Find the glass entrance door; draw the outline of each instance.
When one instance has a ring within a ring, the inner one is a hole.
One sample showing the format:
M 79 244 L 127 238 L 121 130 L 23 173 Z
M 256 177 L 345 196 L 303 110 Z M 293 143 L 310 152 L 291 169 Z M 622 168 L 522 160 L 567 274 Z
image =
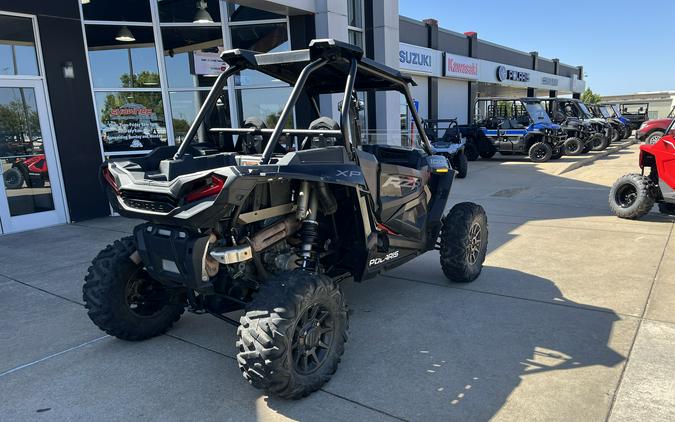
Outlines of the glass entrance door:
M 0 162 L 2 166 L 3 182 L 0 186 L 0 221 L 2 225 L 2 232 L 7 233 L 47 226 L 66 222 L 65 212 L 56 170 L 57 164 L 47 110 L 47 105 L 42 81 L 38 80 L 4 79 L 0 78 Z

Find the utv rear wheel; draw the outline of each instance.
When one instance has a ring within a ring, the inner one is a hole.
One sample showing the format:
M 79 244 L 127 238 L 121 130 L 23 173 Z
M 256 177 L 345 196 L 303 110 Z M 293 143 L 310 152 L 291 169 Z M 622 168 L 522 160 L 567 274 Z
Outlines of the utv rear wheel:
M 465 150 L 464 152 L 466 156 L 468 161 L 474 161 L 478 159 L 479 157 L 478 149 L 477 148 L 474 144 L 469 143 L 465 145 Z
M 531 161 L 536 162 L 545 162 L 550 160 L 553 152 L 551 147 L 549 144 L 542 142 L 535 142 L 530 148 L 528 154 Z
M 279 274 L 264 284 L 247 307 L 237 332 L 239 339 L 236 343 L 238 364 L 245 379 L 255 387 L 284 398 L 296 399 L 309 395 L 327 382 L 336 371 L 347 337 L 348 319 L 347 310 L 342 292 L 336 284 L 325 276 L 298 270 Z
M 24 182 L 24 177 L 20 169 L 14 167 L 7 170 L 3 175 L 5 187 L 7 189 L 18 189 L 22 187 Z
M 614 214 L 621 218 L 630 219 L 636 219 L 642 217 L 650 211 L 655 202 L 655 187 L 648 177 L 637 174 L 628 174 L 621 177 L 615 182 L 610 191 L 609 198 L 609 204 L 610 208 Z
M 593 151 L 601 151 L 606 149 L 609 145 L 609 139 L 605 136 L 601 134 L 597 133 L 593 135 L 592 136 L 590 142 L 592 152 Z
M 566 139 L 564 143 L 565 149 L 567 155 L 574 156 L 581 155 L 584 151 L 584 146 L 585 146 L 584 142 L 580 139 L 576 137 L 571 137 Z
M 445 275 L 451 282 L 467 283 L 476 279 L 481 273 L 487 250 L 488 234 L 487 216 L 483 208 L 479 205 L 468 202 L 456 204 L 443 219 L 440 240 L 440 264 Z
M 622 138 L 623 132 L 620 130 L 622 129 L 614 128 L 613 129 L 613 130 L 611 138 L 611 142 L 613 143 L 621 140 Z
M 466 178 L 468 171 L 468 161 L 466 155 L 462 152 L 460 152 L 450 159 L 453 169 L 457 171 L 457 178 Z
M 662 131 L 657 130 L 650 133 L 645 140 L 645 144 L 655 144 L 662 136 L 663 138 L 664 132 Z
M 86 275 L 83 290 L 83 298 L 90 318 L 100 329 L 113 336 L 126 340 L 135 341 L 147 339 L 164 333 L 178 320 L 184 311 L 184 292 L 167 288 L 150 277 L 141 264 L 135 264 L 130 258 L 136 249 L 133 237 L 126 237 L 109 245 L 95 257 Z

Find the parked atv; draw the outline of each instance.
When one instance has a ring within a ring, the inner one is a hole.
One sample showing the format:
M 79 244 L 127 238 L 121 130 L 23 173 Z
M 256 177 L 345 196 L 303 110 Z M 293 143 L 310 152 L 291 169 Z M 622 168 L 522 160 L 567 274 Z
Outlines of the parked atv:
M 35 156 L 27 158 L 17 159 L 8 170 L 4 171 L 3 178 L 6 189 L 19 189 L 23 187 L 24 183 L 30 188 L 38 188 L 43 187 L 48 180 L 48 169 L 46 159 L 43 153 Z
M 629 101 L 615 104 L 618 106 L 621 115 L 628 119 L 632 130 L 636 130 L 645 122 L 649 120 L 649 102 L 641 101 Z
M 94 258 L 83 287 L 85 305 L 93 322 L 108 334 L 127 340 L 142 340 L 164 333 L 179 319 L 185 308 L 196 313 L 208 313 L 237 326 L 237 361 L 245 379 L 255 387 L 285 398 L 298 399 L 318 389 L 334 375 L 347 341 L 348 312 L 339 283 L 346 280 L 365 281 L 431 250 L 440 250 L 440 266 L 450 282 L 473 282 L 481 272 L 488 240 L 487 218 L 482 206 L 461 202 L 444 215 L 454 176 L 444 155 L 434 155 L 410 93 L 411 78 L 369 59 L 356 46 L 325 39 L 312 41 L 306 50 L 261 54 L 240 49 L 225 51 L 221 56 L 228 69 L 218 77 L 180 147 L 159 147 L 145 157 L 109 160 L 102 165 L 101 180 L 113 209 L 123 216 L 147 220 L 130 235 L 108 246 Z M 227 78 L 245 69 L 256 70 L 294 87 L 273 128 L 265 128 L 260 118 L 249 118 L 241 128 L 209 127 L 207 117 L 226 90 Z M 391 91 L 404 95 L 421 142 L 410 147 L 360 143 L 356 91 Z M 312 108 L 315 119 L 306 130 L 286 127 L 300 97 Z M 318 95 L 341 93 L 340 123 L 320 114 Z M 217 146 L 212 140 L 222 133 L 232 136 L 233 143 Z M 296 141 L 299 150 L 282 147 L 281 139 Z M 226 313 L 243 308 L 244 314 L 237 322 Z M 209 137 L 196 140 L 198 132 Z
M 474 140 L 476 146 L 482 158 L 490 158 L 497 152 L 503 155 L 522 154 L 528 155 L 532 162 L 545 162 L 551 159 L 559 159 L 564 153 L 564 142 L 566 135 L 559 125 L 553 123 L 548 116 L 544 108 L 536 98 L 477 98 L 475 105 L 475 122 L 480 127 L 482 136 Z
M 629 138 L 632 134 L 633 129 L 631 120 L 626 117 L 622 115 L 620 108 L 618 104 L 610 103 L 602 104 L 607 106 L 608 110 L 612 116 L 614 118 L 620 121 L 624 126 L 624 135 L 623 139 Z
M 613 113 L 607 105 L 600 105 L 596 104 L 589 107 L 593 113 L 595 117 L 602 119 L 612 126 L 612 134 L 610 138 L 610 142 L 617 142 L 625 138 L 626 134 L 626 128 L 624 124 L 619 120 L 613 117 Z
M 539 98 L 539 99 L 553 122 L 560 125 L 567 135 L 565 142 L 565 155 L 578 155 L 591 151 L 600 151 L 606 149 L 609 144 L 609 139 L 607 136 L 610 126 L 602 120 L 593 118 L 583 102 L 577 99 L 563 98 Z
M 667 134 L 653 144 L 644 144 L 640 146 L 640 160 L 639 164 L 642 170 L 640 174 L 633 173 L 623 176 L 616 181 L 610 190 L 609 201 L 610 208 L 614 214 L 621 218 L 632 219 L 637 219 L 648 213 L 657 202 L 661 213 L 675 215 L 675 125 L 672 121 L 666 132 Z M 645 174 L 648 168 L 650 173 Z
M 466 178 L 468 171 L 468 160 L 465 154 L 466 139 L 458 128 L 457 119 L 442 119 L 430 120 L 428 119 L 423 121 L 425 132 L 430 141 L 435 154 L 445 156 L 448 160 L 452 167 L 457 173 L 457 178 Z M 446 129 L 441 129 L 438 125 L 447 123 Z

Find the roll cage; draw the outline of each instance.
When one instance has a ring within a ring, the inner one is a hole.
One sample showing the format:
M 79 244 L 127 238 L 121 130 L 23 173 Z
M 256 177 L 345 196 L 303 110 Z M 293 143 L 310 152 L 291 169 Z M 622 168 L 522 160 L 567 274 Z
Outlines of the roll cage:
M 481 97 L 476 99 L 474 110 L 476 122 L 483 122 L 490 126 L 496 125 L 497 120 L 509 121 L 510 127 L 524 127 L 528 126 L 532 123 L 552 123 L 540 103 L 540 99 L 527 97 L 518 98 L 496 97 Z M 541 110 L 537 109 L 541 106 Z
M 341 137 L 350 156 L 355 157 L 355 150 L 360 144 L 350 120 L 355 111 L 352 99 L 357 91 L 397 91 L 404 95 L 421 139 L 423 149 L 430 155 L 433 151 L 420 118 L 416 111 L 409 87 L 414 81 L 396 70 L 378 63 L 363 56 L 363 51 L 357 46 L 330 39 L 317 39 L 311 41 L 308 49 L 263 54 L 248 50 L 236 49 L 226 51 L 221 54 L 221 58 L 229 67 L 219 75 L 174 156 L 174 160 L 180 160 L 188 150 L 205 118 L 213 108 L 224 89 L 229 77 L 244 69 L 255 70 L 287 83 L 293 87 L 290 95 L 281 112 L 274 128 L 210 128 L 208 131 L 241 135 L 250 134 L 270 134 L 262 154 L 260 164 L 269 164 L 282 135 L 303 136 L 321 135 Z M 340 111 L 340 129 L 333 130 L 289 129 L 285 127 L 293 109 L 301 96 L 306 95 L 317 117 L 321 115 L 316 99 L 317 95 L 343 93 L 342 107 Z

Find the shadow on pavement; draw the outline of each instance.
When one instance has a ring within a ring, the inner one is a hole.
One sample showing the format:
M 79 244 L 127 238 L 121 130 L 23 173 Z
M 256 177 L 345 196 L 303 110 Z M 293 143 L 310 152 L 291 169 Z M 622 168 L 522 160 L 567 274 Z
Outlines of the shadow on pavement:
M 527 384 L 519 393 L 525 397 L 512 417 L 520 415 L 524 420 L 557 402 L 563 403 L 556 418 L 571 420 L 574 412 L 568 404 L 582 401 L 596 403 L 607 402 L 604 391 L 607 378 L 589 376 L 582 368 L 597 366 L 612 368 L 624 361 L 624 356 L 611 348 L 609 342 L 619 316 L 611 310 L 584 305 L 584 312 L 569 308 L 580 305 L 565 299 L 551 280 L 512 270 L 489 268 L 509 280 L 517 280 L 522 289 L 535 289 L 547 292 L 549 298 L 568 306 L 558 306 L 476 293 L 460 289 L 382 277 L 369 283 L 344 285 L 352 312 L 350 338 L 339 371 L 323 390 L 409 420 L 489 420 L 500 411 L 521 384 Z M 276 398 L 269 398 L 267 405 L 291 418 L 302 419 L 302 407 L 291 413 Z M 577 382 L 574 389 L 561 387 L 571 375 L 538 376 L 544 373 L 578 371 L 581 382 Z M 587 420 L 603 416 L 585 414 Z

